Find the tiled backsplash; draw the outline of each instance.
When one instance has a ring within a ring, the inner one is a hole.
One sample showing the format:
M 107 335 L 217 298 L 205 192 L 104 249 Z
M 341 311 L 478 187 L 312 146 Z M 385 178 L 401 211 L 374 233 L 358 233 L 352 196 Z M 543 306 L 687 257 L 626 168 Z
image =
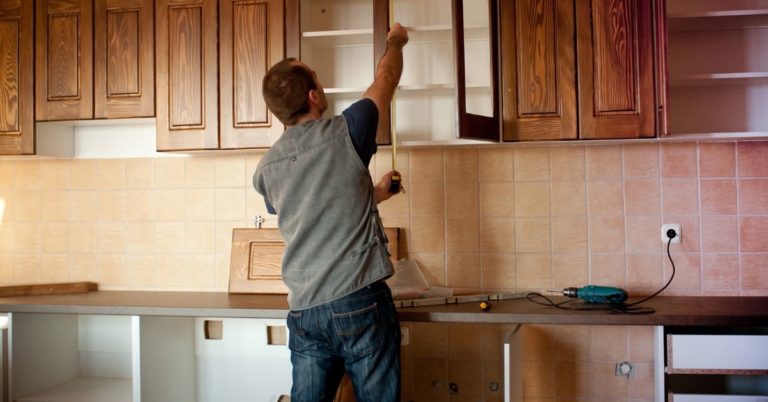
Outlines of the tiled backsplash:
M 666 295 L 768 295 L 768 142 L 645 143 L 641 144 L 486 147 L 405 149 L 398 152 L 396 165 L 403 175 L 406 192 L 380 205 L 385 225 L 402 228 L 400 253 L 419 262 L 431 283 L 473 292 L 502 290 L 555 289 L 592 283 L 624 287 L 633 295 L 648 294 L 661 287 L 672 271 L 660 235 L 661 223 L 681 223 L 683 242 L 670 248 L 678 271 Z M 0 161 L 0 284 L 12 284 L 92 280 L 103 289 L 217 291 L 227 290 L 232 227 L 251 227 L 254 215 L 267 216 L 266 227 L 276 226 L 249 182 L 261 154 L 95 160 L 28 159 Z M 652 349 L 650 328 L 555 326 L 528 326 L 525 387 L 526 400 L 652 401 Z M 404 394 L 415 401 L 501 401 L 499 392 L 489 391 L 488 384 L 500 380 L 499 340 L 507 327 L 408 323 L 413 344 L 404 349 Z M 391 168 L 391 151 L 381 149 L 370 166 L 376 180 Z M 628 381 L 612 376 L 616 359 L 634 360 L 637 375 Z M 455 340 L 462 337 L 496 339 L 492 346 Z M 448 382 L 459 382 L 460 394 L 449 395 Z

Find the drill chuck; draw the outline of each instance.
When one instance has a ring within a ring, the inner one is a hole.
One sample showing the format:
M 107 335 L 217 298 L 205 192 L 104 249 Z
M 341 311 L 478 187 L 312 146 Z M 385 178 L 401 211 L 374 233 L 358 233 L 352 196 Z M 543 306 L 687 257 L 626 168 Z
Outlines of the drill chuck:
M 623 289 L 614 287 L 591 285 L 588 285 L 580 288 L 574 287 L 565 288 L 562 292 L 563 295 L 568 297 L 581 299 L 588 303 L 595 303 L 599 304 L 603 303 L 608 304 L 617 304 L 626 301 L 628 297 L 628 293 Z

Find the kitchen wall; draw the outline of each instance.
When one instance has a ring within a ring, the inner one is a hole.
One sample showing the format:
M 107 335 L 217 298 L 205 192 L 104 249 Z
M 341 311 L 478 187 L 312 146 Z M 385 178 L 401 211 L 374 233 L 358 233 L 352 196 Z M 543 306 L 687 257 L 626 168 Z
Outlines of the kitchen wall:
M 557 289 L 593 283 L 624 287 L 634 296 L 649 294 L 663 285 L 672 271 L 659 235 L 661 223 L 681 223 L 683 244 L 671 246 L 677 274 L 664 295 L 768 295 L 768 141 L 752 142 L 631 143 L 615 145 L 517 146 L 511 147 L 423 148 L 400 150 L 396 158 L 407 191 L 380 206 L 386 226 L 401 227 L 401 252 L 420 263 L 431 283 L 466 292 Z M 267 215 L 261 200 L 249 184 L 261 153 L 239 155 L 118 159 L 0 159 L 0 285 L 89 280 L 98 282 L 101 289 L 227 291 L 232 228 L 250 226 L 255 214 Z M 652 401 L 652 329 L 648 328 L 612 326 L 526 326 L 523 336 L 526 347 L 524 387 L 525 401 Z M 501 401 L 502 391 L 501 341 L 513 327 L 406 323 L 412 342 L 402 350 L 405 401 Z M 391 168 L 391 151 L 382 149 L 370 165 L 376 179 Z M 628 379 L 614 376 L 614 363 L 626 360 L 635 363 L 635 374 Z M 449 392 L 449 382 L 457 383 L 458 393 Z M 268 219 L 264 226 L 275 227 L 275 219 Z

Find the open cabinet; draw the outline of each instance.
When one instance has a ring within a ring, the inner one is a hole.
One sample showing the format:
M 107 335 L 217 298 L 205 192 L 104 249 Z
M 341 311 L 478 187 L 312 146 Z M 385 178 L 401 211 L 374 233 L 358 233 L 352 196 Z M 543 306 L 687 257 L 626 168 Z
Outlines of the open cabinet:
M 697 1 L 667 0 L 667 13 L 670 92 L 670 132 L 675 136 L 694 134 L 735 137 L 763 137 L 768 135 L 768 116 L 765 112 L 768 99 L 768 0 L 703 0 Z
M 458 138 L 481 138 L 495 141 L 499 139 L 497 90 L 494 79 L 495 53 L 495 0 L 289 0 L 286 5 L 286 29 L 290 38 L 286 38 L 288 56 L 298 58 L 314 69 L 324 87 L 329 103 L 328 115 L 338 114 L 361 97 L 373 80 L 376 64 L 386 48 L 386 36 L 390 23 L 399 22 L 409 30 L 409 42 L 404 49 L 404 69 L 389 116 L 380 116 L 377 144 L 390 145 L 394 136 L 399 144 L 408 145 L 464 142 Z M 498 120 L 480 127 L 472 123 L 458 123 L 479 116 L 493 118 Z
M 12 401 L 21 402 L 139 402 L 138 349 L 138 317 L 93 315 L 13 313 L 10 319 L 9 334 L 10 365 L 10 396 Z

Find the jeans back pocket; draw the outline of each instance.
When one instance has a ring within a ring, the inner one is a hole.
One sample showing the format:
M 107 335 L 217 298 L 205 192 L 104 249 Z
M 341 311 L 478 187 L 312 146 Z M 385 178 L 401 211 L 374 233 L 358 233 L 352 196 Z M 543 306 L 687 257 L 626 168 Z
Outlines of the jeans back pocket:
M 337 334 L 341 339 L 344 346 L 344 350 L 348 353 L 355 356 L 366 356 L 379 349 L 383 346 L 383 337 L 379 314 L 378 303 L 374 303 L 371 305 L 354 311 L 339 313 L 334 313 L 332 316 L 334 328 Z

